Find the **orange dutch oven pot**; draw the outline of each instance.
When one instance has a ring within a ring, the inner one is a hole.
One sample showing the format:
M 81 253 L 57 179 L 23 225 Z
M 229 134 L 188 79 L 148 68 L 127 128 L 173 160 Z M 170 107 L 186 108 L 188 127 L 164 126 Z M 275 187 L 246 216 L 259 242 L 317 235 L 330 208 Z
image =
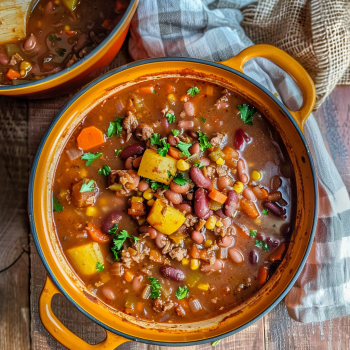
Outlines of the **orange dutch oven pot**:
M 303 125 L 313 108 L 315 100 L 315 88 L 311 79 L 304 69 L 291 57 L 277 48 L 267 45 L 256 45 L 246 49 L 232 59 L 219 63 L 187 58 L 159 58 L 135 62 L 112 71 L 99 78 L 84 88 L 64 107 L 55 119 L 44 137 L 37 153 L 31 174 L 29 194 L 29 209 L 32 232 L 40 256 L 48 272 L 48 277 L 40 298 L 40 314 L 42 322 L 51 335 L 69 349 L 112 349 L 129 340 L 159 345 L 171 346 L 192 345 L 217 340 L 240 331 L 255 322 L 277 305 L 293 285 L 305 262 L 311 247 L 316 223 L 317 209 L 317 181 L 310 153 L 303 134 Z M 287 253 L 276 271 L 265 286 L 235 309 L 207 320 L 184 324 L 165 324 L 138 319 L 114 309 L 97 298 L 86 287 L 74 273 L 70 267 L 62 252 L 55 232 L 52 215 L 52 186 L 53 176 L 59 156 L 74 129 L 85 116 L 89 110 L 109 96 L 128 86 L 147 80 L 153 81 L 166 76 L 190 77 L 212 82 L 231 89 L 242 95 L 263 113 L 280 134 L 289 154 L 294 168 L 297 197 L 295 227 Z M 293 77 L 304 94 L 304 102 L 299 111 L 290 111 L 268 91 L 252 79 L 243 74 L 243 64 L 252 57 L 264 57 L 270 59 Z M 108 337 L 101 343 L 96 345 L 89 345 L 72 333 L 56 318 L 51 308 L 51 300 L 56 293 L 61 293 L 86 316 L 105 328 Z
M 0 85 L 0 95 L 13 96 L 25 98 L 43 98 L 56 97 L 61 94 L 66 94 L 77 89 L 98 77 L 113 59 L 119 51 L 126 37 L 133 16 L 136 10 L 139 0 L 131 0 L 129 5 L 120 21 L 103 42 L 98 45 L 98 47 L 71 67 L 63 70 L 55 74 L 39 80 L 30 82 L 26 84 L 13 86 L 5 85 Z

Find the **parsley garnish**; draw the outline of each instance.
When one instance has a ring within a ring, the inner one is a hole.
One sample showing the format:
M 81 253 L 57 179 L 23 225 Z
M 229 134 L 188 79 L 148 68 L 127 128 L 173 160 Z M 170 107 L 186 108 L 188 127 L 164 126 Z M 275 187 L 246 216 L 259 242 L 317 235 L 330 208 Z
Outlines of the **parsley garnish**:
M 254 106 L 250 109 L 248 105 L 244 104 L 241 107 L 239 104 L 238 108 L 240 111 L 241 118 L 243 121 L 245 123 L 251 126 L 253 125 L 252 118 L 253 120 L 253 115 L 255 112 Z
M 93 185 L 95 182 L 94 180 L 90 180 L 86 185 L 85 180 L 83 177 L 83 183 L 81 187 L 80 192 L 81 193 L 87 192 L 94 191 L 94 189 Z
M 115 261 L 116 260 L 119 260 L 119 254 L 122 249 L 123 244 L 127 238 L 131 238 L 131 237 L 126 230 L 121 230 L 118 235 L 115 235 L 113 239 L 112 244 L 111 250 L 114 256 Z
M 179 286 L 177 290 L 175 296 L 176 294 L 177 299 L 180 300 L 186 298 L 188 295 L 188 287 L 186 286 L 183 287 Z
M 262 209 L 262 214 L 265 215 L 267 215 L 269 211 L 268 209 L 264 209 L 263 211 Z
M 153 277 L 149 276 L 148 277 L 148 278 L 151 282 L 150 288 L 151 292 L 151 297 L 152 299 L 156 299 L 160 297 L 160 293 L 161 285 L 157 279 Z
M 61 212 L 64 208 L 59 202 L 60 200 L 56 198 L 53 197 L 53 212 Z
M 260 240 L 256 240 L 255 242 L 255 246 L 260 247 L 262 247 L 263 243 L 264 242 Z
M 172 129 L 172 132 L 174 136 L 178 136 L 180 133 L 180 131 L 176 129 Z
M 64 57 L 65 53 L 66 53 L 66 49 L 64 48 L 56 48 L 56 50 L 55 50 L 59 56 Z
M 49 37 L 49 41 L 58 40 L 56 41 L 61 41 L 62 39 L 62 38 L 55 36 L 57 35 L 51 35 L 50 33 Z
M 269 247 L 268 247 L 267 243 L 264 242 L 262 246 L 263 251 L 268 252 L 269 251 Z
M 167 170 L 168 175 L 168 179 L 170 179 L 172 176 L 173 178 L 173 176 L 169 170 Z
M 218 344 L 220 343 L 218 342 L 222 341 L 220 339 L 215 341 L 210 345 L 215 346 Z
M 187 92 L 187 94 L 191 96 L 192 97 L 193 97 L 200 92 L 200 89 L 198 87 L 194 86 L 190 88 Z
M 86 160 L 87 160 L 86 165 L 87 166 L 91 165 L 92 162 L 102 156 L 102 153 L 97 152 L 96 154 L 92 153 L 88 152 L 90 153 L 86 153 L 81 156 L 81 159 Z
M 97 262 L 96 265 L 96 270 L 97 274 L 105 269 L 104 265 L 99 262 Z
M 172 113 L 167 113 L 165 117 L 167 118 L 169 123 L 174 123 L 175 121 L 175 115 L 171 114 Z
M 136 237 L 137 236 L 132 236 L 133 240 L 134 238 L 135 243 L 138 241 L 140 241 L 140 238 Z
M 98 170 L 98 174 L 102 175 L 107 176 L 111 173 L 111 168 L 107 165 L 103 165 L 101 169 Z
M 181 173 L 177 174 L 173 179 L 173 183 L 174 182 L 179 185 L 182 186 L 183 186 L 189 182 L 186 178 L 184 174 L 185 173 Z
M 209 141 L 208 137 L 201 131 L 197 131 L 199 138 L 198 139 L 200 144 L 200 148 L 202 152 L 206 150 L 208 148 L 212 147 L 211 143 Z
M 161 142 L 163 147 L 158 148 L 158 154 L 162 156 L 162 157 L 166 157 L 167 154 L 169 150 L 170 144 L 168 143 L 166 143 L 165 139 L 161 139 Z
M 180 141 L 177 145 L 177 147 L 183 152 L 179 155 L 181 156 L 185 156 L 184 155 L 188 157 L 192 156 L 191 155 L 191 153 L 187 150 L 193 145 L 190 143 L 186 143 L 182 141 Z
M 195 166 L 199 168 L 200 169 L 204 168 L 203 164 L 202 166 L 200 162 L 197 162 L 192 165 Z
M 257 230 L 250 230 L 250 236 L 254 238 L 254 236 L 255 238 L 257 234 Z
M 150 185 L 151 189 L 154 189 L 152 190 L 157 191 L 158 188 L 169 189 L 169 185 L 165 185 L 165 184 L 154 181 L 146 178 L 145 181 Z
M 111 137 L 115 135 L 119 136 L 120 137 L 121 135 L 122 127 L 121 123 L 122 124 L 123 119 L 117 116 L 114 122 L 110 122 L 107 131 L 107 137 Z
M 116 234 L 118 228 L 118 224 L 116 222 L 111 229 L 109 229 L 108 233 L 111 234 Z
M 205 124 L 206 123 L 206 119 L 202 117 L 201 118 L 202 122 Z
M 155 94 L 156 92 L 156 90 L 153 90 L 152 93 Z
M 158 133 L 153 133 L 150 139 L 150 140 L 151 145 L 159 145 L 159 146 L 161 145 L 160 134 Z
M 123 149 L 118 149 L 120 150 L 115 150 L 116 157 L 117 156 L 118 156 L 122 150 Z

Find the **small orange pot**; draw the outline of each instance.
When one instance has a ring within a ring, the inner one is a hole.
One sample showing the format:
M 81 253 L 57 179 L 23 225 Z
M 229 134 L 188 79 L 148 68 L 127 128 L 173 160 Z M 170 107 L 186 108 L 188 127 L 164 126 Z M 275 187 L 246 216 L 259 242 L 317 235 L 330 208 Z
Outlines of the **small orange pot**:
M 136 10 L 139 0 L 131 0 L 129 5 L 124 15 L 118 24 L 101 44 L 89 54 L 71 67 L 60 72 L 37 81 L 34 81 L 27 84 L 12 86 L 4 85 L 0 85 L 0 95 L 13 96 L 27 98 L 44 98 L 55 97 L 61 94 L 66 94 L 77 89 L 98 77 L 113 59 L 119 51 L 125 39 L 133 16 Z
M 31 225 L 34 239 L 39 253 L 48 273 L 48 277 L 40 299 L 40 316 L 45 327 L 57 340 L 69 349 L 113 349 L 125 341 L 134 340 L 151 344 L 171 346 L 192 345 L 217 340 L 244 329 L 270 311 L 286 294 L 294 283 L 305 262 L 311 246 L 314 233 L 317 210 L 317 182 L 309 150 L 302 132 L 304 123 L 313 108 L 315 100 L 315 89 L 310 77 L 297 62 L 281 50 L 268 45 L 258 45 L 248 48 L 232 59 L 219 63 L 209 62 L 195 59 L 175 58 L 164 58 L 145 60 L 121 67 L 97 79 L 78 93 L 61 111 L 53 122 L 42 141 L 36 156 L 31 175 L 29 195 L 29 208 Z M 155 80 L 167 76 L 191 77 L 212 82 L 236 91 L 262 111 L 280 134 L 294 166 L 297 198 L 295 229 L 286 255 L 275 273 L 264 287 L 238 307 L 224 314 L 205 321 L 186 324 L 165 324 L 140 320 L 113 309 L 90 293 L 73 272 L 62 253 L 53 225 L 51 193 L 53 176 L 59 156 L 75 127 L 92 107 L 119 90 L 142 81 Z M 262 86 L 242 73 L 242 68 L 245 62 L 252 57 L 264 57 L 270 59 L 290 74 L 298 84 L 304 95 L 304 104 L 298 112 L 290 111 Z M 96 345 L 89 345 L 73 334 L 56 318 L 51 309 L 52 296 L 60 292 L 83 313 L 106 329 L 107 337 L 105 341 Z

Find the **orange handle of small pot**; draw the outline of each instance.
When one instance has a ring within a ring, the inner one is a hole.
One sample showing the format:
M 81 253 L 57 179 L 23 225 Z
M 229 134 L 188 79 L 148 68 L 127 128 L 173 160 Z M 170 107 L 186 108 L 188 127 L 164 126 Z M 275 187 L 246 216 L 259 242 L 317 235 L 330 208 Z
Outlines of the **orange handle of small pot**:
M 262 57 L 270 60 L 289 74 L 295 81 L 300 88 L 303 94 L 303 103 L 301 107 L 298 111 L 289 111 L 300 128 L 303 133 L 304 123 L 312 111 L 316 100 L 316 90 L 313 82 L 311 78 L 304 68 L 294 59 L 288 54 L 274 46 L 263 44 L 259 44 L 247 48 L 242 51 L 236 56 L 228 60 L 220 62 L 220 63 L 242 72 L 243 74 L 243 66 L 249 59 L 257 57 Z
M 41 321 L 47 330 L 56 340 L 69 349 L 74 350 L 112 350 L 114 349 L 128 340 L 106 330 L 107 336 L 105 340 L 99 344 L 93 345 L 87 343 L 69 330 L 59 321 L 52 311 L 51 304 L 52 299 L 55 294 L 61 294 L 48 276 L 46 282 L 40 297 L 39 304 L 39 310 Z

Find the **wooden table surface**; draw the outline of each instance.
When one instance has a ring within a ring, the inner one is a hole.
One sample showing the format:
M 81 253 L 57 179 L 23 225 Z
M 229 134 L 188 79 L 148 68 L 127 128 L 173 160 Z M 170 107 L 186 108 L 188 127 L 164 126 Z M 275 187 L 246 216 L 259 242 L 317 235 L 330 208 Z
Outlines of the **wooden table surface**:
M 44 330 L 38 315 L 38 298 L 45 279 L 45 271 L 33 245 L 30 241 L 26 207 L 28 178 L 31 163 L 41 137 L 52 119 L 70 96 L 64 96 L 53 99 L 28 101 L 0 96 L 0 194 L 0 350 L 49 349 L 65 349 Z M 282 350 L 307 349 L 323 350 L 328 349 L 350 349 L 350 317 L 343 317 L 320 323 L 300 324 L 289 318 L 283 300 L 274 310 L 247 329 L 220 342 L 215 349 L 245 350 L 250 349 Z M 347 187 L 350 192 L 350 86 L 338 86 L 315 114 L 328 148 Z M 88 342 L 94 344 L 104 339 L 104 330 L 85 317 L 62 297 L 57 297 L 53 305 L 56 314 L 65 325 Z M 129 342 L 117 348 L 121 350 L 131 349 L 136 350 L 163 350 L 172 348 L 153 346 Z M 125 63 L 127 59 L 125 45 L 122 51 L 111 64 L 110 69 Z M 182 348 L 188 350 L 211 349 L 211 344 Z

